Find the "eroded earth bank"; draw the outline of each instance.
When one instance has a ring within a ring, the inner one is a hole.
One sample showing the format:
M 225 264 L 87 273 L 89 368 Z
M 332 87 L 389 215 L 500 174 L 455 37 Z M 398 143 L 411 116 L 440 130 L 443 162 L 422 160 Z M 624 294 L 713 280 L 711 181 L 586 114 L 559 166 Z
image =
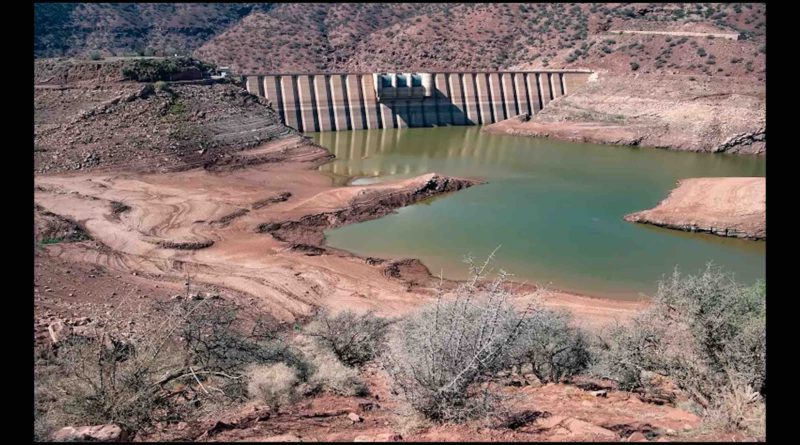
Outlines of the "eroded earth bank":
M 711 77 L 680 74 L 640 74 L 596 73 L 585 86 L 569 94 L 550 101 L 545 108 L 531 116 L 523 115 L 486 126 L 485 131 L 493 133 L 535 137 L 545 137 L 580 142 L 651 147 L 688 151 L 761 155 L 766 153 L 766 95 L 764 83 L 749 77 Z
M 742 178 L 691 178 L 682 180 L 669 196 L 652 209 L 632 213 L 624 217 L 626 221 L 644 223 L 685 231 L 714 233 L 715 235 L 761 240 L 766 240 L 766 178 L 756 178 L 744 177 Z

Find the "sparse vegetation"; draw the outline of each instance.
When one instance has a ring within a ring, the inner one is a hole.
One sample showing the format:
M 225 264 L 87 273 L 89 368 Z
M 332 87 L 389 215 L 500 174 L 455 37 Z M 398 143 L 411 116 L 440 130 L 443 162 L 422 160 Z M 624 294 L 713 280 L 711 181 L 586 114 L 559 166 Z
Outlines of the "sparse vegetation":
M 510 304 L 510 293 L 506 288 L 507 275 L 501 269 L 491 281 L 487 279 L 491 257 L 485 264 L 478 265 L 470 261 L 471 278 L 447 295 L 440 290 L 436 302 L 424 307 L 400 321 L 383 358 L 389 373 L 402 396 L 418 413 L 431 420 L 441 422 L 459 422 L 478 417 L 490 417 L 496 415 L 501 397 L 479 383 L 488 382 L 492 373 L 521 364 L 530 364 L 542 381 L 559 381 L 580 371 L 588 364 L 589 355 L 582 334 L 567 325 L 568 316 L 541 309 L 535 303 L 520 311 Z
M 154 83 L 154 88 L 156 91 L 171 92 L 172 92 L 167 82 L 159 80 Z
M 477 387 L 485 372 L 498 369 L 507 363 L 509 348 L 520 333 L 523 323 L 528 317 L 527 313 L 519 314 L 510 304 L 508 291 L 503 288 L 506 276 L 502 271 L 491 282 L 483 283 L 491 257 L 482 266 L 470 263 L 472 277 L 455 290 L 452 298 L 446 298 L 441 289 L 435 303 L 426 306 L 399 322 L 384 358 L 387 369 L 399 391 L 413 408 L 428 419 L 441 422 L 460 422 L 471 418 L 490 416 L 497 409 L 497 396 L 486 390 Z
M 600 374 L 615 378 L 623 388 L 634 390 L 647 389 L 650 384 L 646 373 L 657 373 L 669 377 L 698 404 L 709 417 L 723 416 L 727 426 L 757 433 L 763 428 L 763 406 L 766 394 L 765 284 L 759 283 L 749 288 L 737 284 L 731 275 L 710 264 L 701 274 L 693 276 L 681 275 L 676 271 L 671 277 L 660 283 L 651 309 L 636 318 L 631 326 L 612 329 L 606 338 L 597 368 Z
M 172 103 L 168 109 L 167 111 L 169 114 L 176 115 L 181 115 L 186 113 L 187 109 L 185 103 L 180 101 L 175 101 L 177 102 Z
M 41 435 L 46 436 L 53 429 L 67 425 L 90 425 L 116 423 L 132 435 L 149 430 L 156 422 L 186 420 L 197 417 L 200 407 L 244 400 L 249 376 L 256 377 L 255 386 L 260 383 L 265 370 L 275 371 L 280 367 L 264 368 L 278 364 L 294 369 L 298 379 L 307 377 L 307 364 L 281 340 L 274 336 L 276 327 L 257 318 L 249 330 L 245 329 L 242 314 L 232 304 L 213 299 L 187 299 L 169 303 L 158 309 L 159 317 L 133 321 L 131 308 L 121 306 L 108 316 L 96 315 L 94 327 L 82 335 L 69 337 L 59 344 L 57 354 L 43 352 L 37 357 L 37 374 L 36 411 Z M 263 390 L 261 395 L 278 394 L 277 386 Z
M 189 58 L 181 57 L 176 58 L 171 57 L 160 59 L 140 59 L 132 61 L 121 69 L 123 76 L 127 79 L 142 82 L 171 81 L 173 76 L 185 70 L 192 69 L 197 69 L 204 73 L 208 73 L 213 70 L 213 66 L 209 64 Z

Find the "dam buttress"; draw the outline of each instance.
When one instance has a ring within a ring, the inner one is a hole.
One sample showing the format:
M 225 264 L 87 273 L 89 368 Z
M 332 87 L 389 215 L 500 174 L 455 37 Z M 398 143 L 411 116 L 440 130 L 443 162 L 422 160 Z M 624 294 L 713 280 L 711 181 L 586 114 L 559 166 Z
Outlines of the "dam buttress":
M 248 92 L 266 98 L 278 113 L 285 125 L 305 132 L 460 125 L 485 125 L 523 114 L 535 115 L 552 100 L 569 93 L 585 84 L 592 72 L 588 70 L 550 70 L 544 71 L 472 72 L 400 73 L 332 74 L 248 74 L 242 76 Z

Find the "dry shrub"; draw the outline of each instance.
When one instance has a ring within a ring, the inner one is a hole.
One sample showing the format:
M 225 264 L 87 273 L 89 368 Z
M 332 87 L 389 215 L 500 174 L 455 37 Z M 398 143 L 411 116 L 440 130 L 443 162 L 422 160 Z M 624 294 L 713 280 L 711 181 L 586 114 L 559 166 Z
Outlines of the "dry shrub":
M 276 363 L 269 365 L 251 365 L 248 369 L 247 373 L 248 379 L 248 392 L 251 397 L 266 403 L 272 411 L 276 412 L 283 406 L 289 405 L 295 402 L 298 398 L 298 394 L 296 388 L 299 382 L 297 371 L 283 363 Z
M 170 301 L 149 310 L 130 306 L 127 299 L 110 314 L 92 314 L 93 326 L 84 336 L 73 336 L 60 343 L 56 353 L 41 353 L 37 358 L 35 369 L 36 376 L 35 411 L 37 418 L 37 437 L 47 436 L 54 428 L 72 425 L 118 424 L 132 435 L 150 430 L 155 423 L 193 420 L 203 411 L 213 410 L 214 406 L 236 403 L 246 396 L 248 366 L 287 362 L 305 370 L 304 362 L 270 328 L 258 320 L 247 327 L 237 306 L 217 299 Z
M 757 423 L 738 419 L 758 418 L 759 403 L 766 398 L 766 362 L 765 285 L 759 282 L 749 287 L 737 284 L 731 275 L 709 264 L 701 274 L 694 276 L 682 276 L 676 270 L 668 280 L 660 282 L 651 309 L 635 318 L 630 326 L 613 328 L 605 336 L 595 373 L 616 379 L 626 389 L 639 389 L 644 387 L 643 375 L 649 372 L 667 376 L 708 414 L 730 412 L 732 417 L 726 423 L 737 428 L 758 428 Z M 745 408 L 752 409 L 754 414 L 736 414 Z
M 517 337 L 529 311 L 518 313 L 509 302 L 511 293 L 503 286 L 508 276 L 501 270 L 492 281 L 483 282 L 489 272 L 487 268 L 492 259 L 491 255 L 481 267 L 469 260 L 473 277 L 459 286 L 448 300 L 441 289 L 435 302 L 409 315 L 397 325 L 384 358 L 385 366 L 401 395 L 415 410 L 430 420 L 441 422 L 459 422 L 472 418 L 492 416 L 496 412 L 498 397 L 485 386 L 486 375 L 508 362 L 507 351 Z
M 368 388 L 360 377 L 357 369 L 344 364 L 328 349 L 323 347 L 308 337 L 301 335 L 296 340 L 299 348 L 302 352 L 304 358 L 310 365 L 312 372 L 308 379 L 308 392 L 325 391 L 344 396 L 363 396 L 368 394 Z
M 360 315 L 350 310 L 344 310 L 334 315 L 322 310 L 307 328 L 306 333 L 317 340 L 319 344 L 331 350 L 341 362 L 349 366 L 360 366 L 375 358 L 385 344 L 387 328 L 393 321 L 378 316 L 372 311 Z
M 560 382 L 573 376 L 585 370 L 589 364 L 591 359 L 587 341 L 583 332 L 578 328 L 571 326 L 572 318 L 571 314 L 563 311 L 555 311 L 544 309 L 531 310 L 530 316 L 525 322 L 517 338 L 509 352 L 511 363 L 521 368 L 525 365 L 530 365 L 533 374 L 543 383 L 554 382 Z
M 766 440 L 766 405 L 763 397 L 757 392 L 751 390 L 747 385 L 736 385 L 721 392 L 719 399 L 707 413 L 706 422 L 710 426 L 727 430 L 737 430 L 746 432 L 751 436 L 748 440 L 761 441 Z
M 147 429 L 157 422 L 183 420 L 194 408 L 170 383 L 178 382 L 168 377 L 178 370 L 184 369 L 186 354 L 173 337 L 181 320 L 175 312 L 159 322 L 137 323 L 129 327 L 126 318 L 119 313 L 99 323 L 88 336 L 73 336 L 60 343 L 56 353 L 37 362 L 38 403 L 47 407 L 46 416 L 52 429 L 68 425 L 90 425 L 114 423 L 133 434 Z

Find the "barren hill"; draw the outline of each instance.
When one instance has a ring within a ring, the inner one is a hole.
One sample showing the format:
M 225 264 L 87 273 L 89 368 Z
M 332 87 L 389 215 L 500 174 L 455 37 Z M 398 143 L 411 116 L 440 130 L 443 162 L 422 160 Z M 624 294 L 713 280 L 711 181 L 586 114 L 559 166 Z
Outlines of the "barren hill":
M 148 50 L 155 54 L 194 50 L 195 57 L 243 72 L 422 70 L 588 67 L 616 72 L 649 72 L 759 77 L 763 74 L 765 55 L 765 4 L 576 3 L 486 4 L 431 3 L 427 4 L 286 4 L 270 5 L 220 4 L 179 4 L 125 5 L 119 4 L 71 5 L 36 5 L 36 55 L 45 56 L 87 54 L 95 50 L 103 56 Z M 686 32 L 739 34 L 739 40 L 679 35 Z M 611 34 L 620 30 L 673 32 L 677 35 Z
M 37 174 L 125 167 L 130 170 L 169 171 L 200 167 L 208 168 L 268 161 L 271 154 L 245 150 L 268 142 L 281 140 L 280 149 L 288 152 L 311 144 L 295 130 L 282 124 L 274 110 L 262 99 L 247 93 L 241 86 L 232 83 L 176 82 L 140 82 L 126 78 L 124 71 L 147 59 L 132 59 L 92 62 L 88 61 L 41 59 L 35 62 L 34 117 L 34 163 Z M 173 63 L 175 59 L 162 59 L 146 65 L 150 67 Z M 196 61 L 189 61 L 185 69 L 195 68 Z
M 421 5 L 331 4 L 311 5 L 285 4 L 263 12 L 257 11 L 201 46 L 195 53 L 198 57 L 221 64 L 230 65 L 241 71 L 280 71 L 325 70 L 332 71 L 500 69 L 514 67 L 588 67 L 630 72 L 630 62 L 638 63 L 641 71 L 660 70 L 717 75 L 754 73 L 763 69 L 764 5 L 704 4 L 700 5 L 648 4 L 442 4 Z M 676 32 L 717 32 L 740 33 L 740 41 L 731 41 L 717 38 L 638 35 L 611 36 L 608 31 L 631 30 L 664 30 Z M 701 46 L 707 55 L 696 54 Z M 716 59 L 714 64 L 705 64 L 708 59 Z

